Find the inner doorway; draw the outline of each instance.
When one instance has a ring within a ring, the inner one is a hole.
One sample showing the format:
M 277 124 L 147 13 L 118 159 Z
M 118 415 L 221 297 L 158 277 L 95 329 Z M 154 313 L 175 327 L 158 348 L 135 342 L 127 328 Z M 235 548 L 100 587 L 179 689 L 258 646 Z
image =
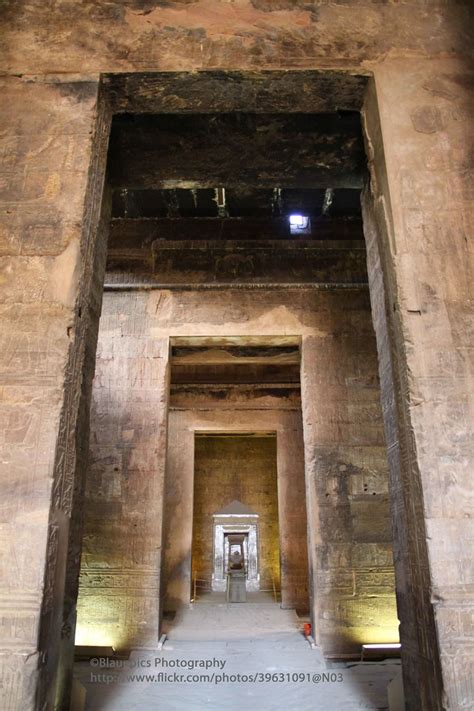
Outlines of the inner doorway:
M 303 425 L 301 408 L 299 339 L 293 336 L 275 337 L 183 337 L 171 338 L 170 361 L 170 389 L 164 507 L 163 608 L 166 614 L 188 606 L 195 599 L 202 601 L 212 592 L 217 553 L 221 569 L 213 588 L 225 598 L 227 574 L 224 533 L 248 533 L 248 574 L 245 588 L 254 598 L 256 593 L 287 609 L 308 610 L 308 558 Z
M 233 434 L 211 434 L 195 435 L 192 562 L 192 598 L 197 601 L 226 591 L 227 579 L 233 564 L 232 558 L 241 546 L 247 592 L 252 600 L 252 593 L 266 593 L 278 602 L 280 598 L 280 556 L 277 477 L 277 442 L 275 433 Z

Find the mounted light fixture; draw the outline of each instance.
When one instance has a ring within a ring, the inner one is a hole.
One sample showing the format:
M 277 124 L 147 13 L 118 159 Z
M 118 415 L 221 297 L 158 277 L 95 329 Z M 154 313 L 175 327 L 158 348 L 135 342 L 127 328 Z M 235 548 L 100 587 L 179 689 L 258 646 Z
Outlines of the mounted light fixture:
M 293 214 L 289 216 L 290 234 L 311 234 L 311 227 L 310 220 L 309 216 L 306 216 L 298 214 Z

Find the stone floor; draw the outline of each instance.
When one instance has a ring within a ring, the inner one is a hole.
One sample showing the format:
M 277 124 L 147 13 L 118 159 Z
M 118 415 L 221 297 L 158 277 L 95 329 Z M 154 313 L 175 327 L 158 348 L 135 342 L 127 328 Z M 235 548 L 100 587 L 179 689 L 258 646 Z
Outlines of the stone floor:
M 260 598 L 244 604 L 225 604 L 208 599 L 184 609 L 166 624 L 168 638 L 161 651 L 144 653 L 137 651 L 119 668 L 100 666 L 101 662 L 81 662 L 76 665 L 76 678 L 87 688 L 86 709 L 90 711 L 198 711 L 203 708 L 218 711 L 286 710 L 291 708 L 322 711 L 354 711 L 358 709 L 388 709 L 386 686 L 401 670 L 397 659 L 380 663 L 325 663 L 319 651 L 311 648 L 302 634 L 302 622 L 293 611 L 283 610 L 267 599 Z

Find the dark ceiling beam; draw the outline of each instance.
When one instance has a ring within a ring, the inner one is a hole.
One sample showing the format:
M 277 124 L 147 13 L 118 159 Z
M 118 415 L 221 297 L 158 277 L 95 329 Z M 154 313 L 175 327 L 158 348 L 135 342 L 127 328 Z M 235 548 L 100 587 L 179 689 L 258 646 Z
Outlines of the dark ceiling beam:
M 288 364 L 249 364 L 241 365 L 229 364 L 207 365 L 171 365 L 171 384 L 234 384 L 275 383 L 279 384 L 288 383 L 294 384 L 300 382 L 300 363 Z
M 195 349 L 191 348 L 179 349 L 172 349 L 171 366 L 194 366 L 217 365 L 221 366 L 229 365 L 240 366 L 273 364 L 278 365 L 291 365 L 300 363 L 300 355 L 299 348 L 274 349 L 270 348 L 254 348 L 254 349 L 234 347 L 228 348 Z
M 278 283 L 361 284 L 367 281 L 366 255 L 364 241 L 304 241 L 300 240 L 272 241 L 198 242 L 156 240 L 142 249 L 122 248 L 109 249 L 107 258 L 108 284 L 112 275 L 120 281 L 120 274 L 128 274 L 142 282 L 185 286 L 193 284 L 266 284 Z
M 118 174 L 114 168 L 110 178 L 110 183 L 115 190 L 125 189 L 130 191 L 153 190 L 207 190 L 222 187 L 227 188 L 239 188 L 246 187 L 254 189 L 272 189 L 276 187 L 296 189 L 326 189 L 329 183 L 333 189 L 362 189 L 364 182 L 363 172 L 356 169 L 350 174 L 335 168 L 322 167 L 313 171 L 306 176 L 302 170 L 291 175 L 291 171 L 286 167 L 286 177 L 280 170 L 259 175 L 251 169 L 244 169 L 236 176 L 229 167 L 218 171 L 214 168 L 214 172 L 205 178 L 183 178 L 177 177 L 163 178 L 150 172 L 145 173 L 139 178 L 135 173 L 135 167 L 123 167 Z
M 291 239 L 287 218 L 180 218 L 174 219 L 164 218 L 140 219 L 120 218 L 110 220 L 109 253 L 122 250 L 147 250 L 155 240 L 193 240 L 222 241 Z M 311 221 L 311 235 L 305 235 L 305 239 L 330 240 L 363 240 L 362 222 L 360 218 L 331 218 Z
M 102 79 L 107 86 L 113 113 L 125 113 L 228 112 L 240 111 L 258 113 L 280 112 L 285 113 L 311 113 L 343 110 L 360 112 L 368 76 L 353 76 L 345 71 L 298 71 L 225 72 L 221 71 L 148 73 L 140 73 L 113 75 L 103 75 Z
M 225 114 L 221 115 L 193 115 L 118 117 L 112 128 L 109 155 L 109 180 L 113 188 L 139 190 L 183 187 L 270 188 L 278 187 L 295 188 L 362 188 L 366 171 L 366 162 L 358 115 L 321 114 L 317 115 L 296 114 L 292 116 Z

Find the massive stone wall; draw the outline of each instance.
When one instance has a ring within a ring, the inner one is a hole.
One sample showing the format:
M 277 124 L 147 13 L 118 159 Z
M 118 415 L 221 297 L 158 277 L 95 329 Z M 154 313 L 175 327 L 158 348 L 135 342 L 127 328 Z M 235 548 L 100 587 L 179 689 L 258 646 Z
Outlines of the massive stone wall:
M 361 643 L 396 642 L 398 638 L 398 622 L 392 593 L 394 585 L 385 440 L 381 418 L 378 383 L 375 374 L 377 363 L 373 347 L 372 324 L 362 316 L 359 304 L 346 302 L 333 314 L 335 333 L 326 338 L 310 335 L 304 337 L 302 347 L 302 401 L 306 470 L 309 546 L 313 553 L 310 585 L 313 591 L 313 605 L 316 639 L 328 655 L 358 651 Z
M 414 471 L 416 505 L 406 523 L 407 539 L 425 542 L 430 568 L 422 563 L 424 592 L 408 583 L 409 573 L 403 559 L 397 559 L 398 587 L 413 608 L 430 597 L 434 573 L 438 645 L 442 655 L 446 695 L 428 705 L 419 690 L 437 687 L 433 668 L 414 659 L 407 688 L 409 708 L 468 708 L 473 698 L 466 661 L 470 656 L 469 625 L 471 590 L 467 566 L 459 561 L 459 538 L 465 539 L 471 488 L 461 485 L 464 476 L 460 460 L 452 462 L 452 452 L 459 454 L 460 434 L 469 421 L 469 412 L 452 404 L 472 389 L 466 374 L 466 272 L 470 263 L 464 236 L 473 220 L 466 200 L 471 136 L 461 134 L 472 85 L 466 77 L 472 46 L 472 2 L 418 1 L 398 3 L 336 2 L 180 0 L 154 4 L 145 0 L 88 4 L 71 0 L 43 3 L 9 0 L 1 5 L 1 72 L 12 77 L 2 95 L 2 173 L 10 180 L 15 172 L 18 177 L 2 218 L 2 250 L 7 243 L 6 274 L 1 286 L 8 313 L 4 333 L 16 350 L 5 348 L 6 429 L 9 499 L 6 513 L 25 528 L 9 523 L 6 530 L 14 536 L 19 572 L 6 593 L 14 593 L 14 603 L 7 602 L 4 650 L 26 650 L 27 666 L 8 666 L 5 708 L 30 708 L 37 679 L 29 673 L 35 664 L 38 594 L 42 580 L 44 516 L 39 500 L 49 507 L 49 485 L 22 479 L 22 484 L 12 483 L 12 469 L 31 472 L 32 452 L 42 473 L 38 481 L 49 481 L 59 422 L 63 373 L 68 345 L 63 334 L 72 321 L 55 296 L 46 310 L 38 300 L 44 286 L 64 272 L 60 255 L 68 243 L 69 228 L 49 210 L 58 178 L 46 179 L 42 196 L 31 192 L 32 174 L 57 161 L 71 179 L 76 168 L 63 157 L 70 139 L 79 158 L 77 174 L 71 182 L 61 184 L 58 214 L 76 213 L 76 197 L 83 193 L 91 124 L 86 103 L 72 101 L 81 91 L 54 88 L 53 72 L 63 81 L 91 80 L 90 72 L 191 71 L 198 70 L 329 69 L 375 75 L 381 105 L 382 137 L 389 165 L 387 181 L 378 176 L 376 188 L 392 235 L 382 261 L 390 292 L 385 312 L 404 326 L 393 330 L 395 342 L 407 342 L 406 357 L 394 360 L 408 405 L 397 415 L 401 438 L 411 437 L 410 457 L 404 461 L 405 472 Z M 309 100 L 311 110 L 323 110 L 328 96 L 345 108 L 337 82 L 319 97 L 305 89 L 293 104 Z M 35 204 L 35 215 L 47 216 L 32 230 L 26 230 L 20 241 L 34 251 L 29 260 L 18 251 L 22 218 Z M 444 514 L 433 516 L 425 533 L 417 528 L 421 501 Z M 412 299 L 416 308 L 402 309 L 419 275 L 430 289 Z M 18 613 L 16 581 L 28 581 L 28 600 Z M 82 127 L 69 133 L 58 127 L 70 123 L 71 112 L 86 119 Z M 424 354 L 437 352 L 433 340 L 451 339 L 445 351 L 428 362 Z M 431 621 L 421 614 L 420 636 L 433 638 Z M 392 493 L 411 499 L 407 476 Z M 137 91 L 127 98 L 148 107 L 150 96 Z M 180 109 L 180 98 L 169 92 L 169 104 Z M 42 548 L 30 561 L 31 540 Z M 468 60 L 455 66 L 445 61 L 452 56 Z M 430 397 L 420 396 L 419 385 L 429 385 Z M 427 315 L 436 306 L 435 324 L 428 325 Z M 48 278 L 41 268 L 58 265 Z M 255 102 L 261 104 L 262 95 L 250 88 Z M 31 426 L 22 425 L 26 408 Z M 10 543 L 3 547 L 11 564 Z M 462 392 L 455 395 L 456 383 L 462 381 Z M 287 93 L 292 87 L 292 77 L 286 81 Z M 154 85 L 159 94 L 162 78 Z
M 2 80 L 0 250 L 2 256 L 0 317 L 1 419 L 0 436 L 2 476 L 1 649 L 0 706 L 5 709 L 27 709 L 51 703 L 61 636 L 67 637 L 68 629 L 63 626 L 63 601 L 73 497 L 75 488 L 76 434 L 82 397 L 87 397 L 87 374 L 84 378 L 84 367 L 94 368 L 86 354 L 95 351 L 95 336 L 100 307 L 105 259 L 105 239 L 98 232 L 109 123 L 105 108 L 100 106 L 97 81 L 75 82 L 34 81 L 16 77 Z
M 145 360 L 140 354 L 173 336 L 272 337 L 283 335 L 303 338 L 302 382 L 307 460 L 308 517 L 318 536 L 312 538 L 309 552 L 312 568 L 316 630 L 326 653 L 340 654 L 360 649 L 360 643 L 397 635 L 387 488 L 387 470 L 377 376 L 377 360 L 367 291 L 321 292 L 310 290 L 260 291 L 258 301 L 248 290 L 220 292 L 113 292 L 105 294 L 94 397 L 92 432 L 92 463 L 86 503 L 87 519 L 80 593 L 80 627 L 92 618 L 105 629 L 120 628 L 119 636 L 144 644 L 148 623 L 156 630 L 156 611 L 152 606 L 147 611 L 153 616 L 136 636 L 128 630 L 138 630 L 144 589 L 123 577 L 127 570 L 143 571 L 143 560 L 156 542 L 157 520 L 162 503 L 158 489 L 153 499 L 147 489 L 157 459 L 156 446 L 162 447 L 162 434 L 149 441 L 159 411 L 147 411 L 147 397 L 157 398 L 165 361 L 154 350 Z M 185 410 L 171 413 L 181 418 L 181 426 L 170 425 L 170 437 L 178 438 L 169 450 L 173 472 L 188 471 L 186 496 L 180 490 L 178 522 L 192 522 L 192 486 L 194 430 L 211 431 L 222 429 L 258 429 L 258 423 L 267 423 L 264 430 L 285 431 L 276 416 L 271 422 L 260 411 L 249 426 L 249 411 L 193 412 L 189 398 Z M 188 570 L 185 597 L 189 597 L 192 526 L 187 526 L 188 535 L 175 540 L 177 558 L 184 560 Z M 304 508 L 304 494 L 288 485 L 286 498 L 296 518 L 298 506 Z M 142 373 L 145 367 L 158 374 L 143 398 Z M 124 536 L 129 525 L 142 533 L 133 552 Z M 289 426 L 282 450 L 290 460 L 296 453 L 289 445 L 295 426 Z M 104 574 L 111 560 L 122 586 L 119 597 L 115 579 Z M 107 523 L 105 513 L 114 511 L 116 524 Z M 280 527 L 289 513 L 280 511 Z M 128 619 L 120 611 L 123 607 L 130 611 Z M 317 518 L 325 522 L 315 530 Z
M 209 68 L 227 69 L 334 68 L 353 69 L 392 55 L 408 54 L 413 56 L 441 54 L 445 56 L 462 51 L 469 53 L 472 46 L 472 29 L 470 25 L 469 2 L 447 2 L 443 0 L 415 0 L 393 3 L 376 3 L 365 0 L 328 1 L 286 0 L 186 0 L 112 0 L 108 2 L 86 3 L 73 0 L 56 0 L 45 5 L 24 1 L 8 0 L 3 4 L 2 70 L 12 73 L 99 72 L 192 71 Z
M 78 644 L 103 644 L 126 649 L 136 646 L 156 646 L 159 636 L 162 509 L 166 448 L 166 431 L 168 400 L 168 340 L 165 334 L 153 337 L 146 301 L 139 295 L 115 295 L 113 299 L 107 298 L 101 320 L 91 414 L 91 457 L 85 496 L 85 520 L 78 611 L 78 629 L 76 639 Z
M 368 251 L 371 292 L 379 352 L 382 391 L 391 473 L 392 502 L 397 564 L 403 572 L 397 584 L 405 660 L 404 673 L 410 705 L 417 697 L 422 708 L 466 709 L 472 706 L 474 642 L 472 627 L 474 572 L 470 554 L 474 542 L 472 483 L 472 371 L 469 364 L 472 337 L 473 257 L 469 241 L 473 226 L 472 161 L 472 94 L 468 91 L 473 79 L 459 62 L 424 62 L 415 66 L 403 60 L 379 69 L 368 96 L 364 113 L 371 166 L 372 198 L 366 197 L 364 219 Z M 441 700 L 440 681 L 444 682 L 445 701 Z

